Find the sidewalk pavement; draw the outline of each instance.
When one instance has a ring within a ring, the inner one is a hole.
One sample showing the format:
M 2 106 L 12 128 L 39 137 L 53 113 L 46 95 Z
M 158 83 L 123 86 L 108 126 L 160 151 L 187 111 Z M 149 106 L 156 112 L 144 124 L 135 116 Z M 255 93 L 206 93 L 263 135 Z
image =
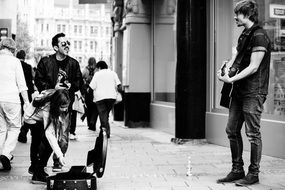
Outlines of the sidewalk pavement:
M 173 136 L 166 133 L 149 128 L 129 128 L 123 127 L 121 123 L 115 122 L 111 122 L 111 137 L 109 141 L 106 166 L 104 176 L 97 179 L 97 189 L 100 190 L 198 190 L 278 190 L 285 189 L 285 160 L 267 156 L 263 156 L 261 163 L 260 183 L 247 187 L 237 187 L 233 184 L 216 184 L 216 179 L 223 177 L 230 171 L 231 165 L 231 158 L 229 148 L 206 143 L 206 140 L 193 140 L 181 145 L 179 145 L 169 142 Z M 14 158 L 12 162 L 12 170 L 9 172 L 0 172 L 0 190 L 7 190 L 31 190 L 46 189 L 45 185 L 35 185 L 30 183 L 31 177 L 27 171 L 30 164 L 29 156 L 30 138 L 30 134 L 26 144 L 18 143 L 14 154 Z M 73 165 L 86 165 L 87 152 L 93 148 L 98 131 L 95 132 L 88 130 L 86 125 L 80 123 L 76 130 L 78 140 L 70 142 L 69 148 L 66 157 L 67 162 L 66 171 Z M 245 152 L 244 155 L 245 166 L 248 167 L 249 159 L 249 152 Z M 47 170 L 50 175 L 54 175 L 51 170 L 52 160 L 50 158 Z M 189 166 L 191 167 L 191 176 L 186 176 Z M 87 171 L 92 173 L 92 167 L 88 167 Z

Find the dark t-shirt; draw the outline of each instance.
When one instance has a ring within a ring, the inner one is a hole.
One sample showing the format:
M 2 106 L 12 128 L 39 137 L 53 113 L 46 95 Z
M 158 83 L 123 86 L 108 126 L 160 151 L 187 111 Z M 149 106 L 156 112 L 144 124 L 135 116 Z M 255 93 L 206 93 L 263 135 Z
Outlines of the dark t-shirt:
M 268 95 L 268 88 L 269 78 L 271 49 L 271 45 L 270 40 L 266 33 L 264 29 L 261 28 L 256 30 L 253 34 L 247 47 L 243 58 L 241 62 L 240 72 L 244 69 L 249 66 L 251 58 L 252 53 L 261 51 L 266 52 L 261 62 L 257 71 L 253 74 L 249 76 L 234 83 L 236 92 L 238 96 L 243 96 L 241 97 L 247 96 L 264 95 Z M 237 48 L 238 52 L 240 51 L 239 47 L 241 42 L 244 37 L 250 33 L 250 29 L 243 32 L 239 38 L 238 43 L 239 43 Z
M 67 59 L 65 59 L 61 61 L 57 60 L 56 61 L 59 67 L 58 77 L 57 82 L 64 83 L 64 82 L 68 82 L 69 81 L 68 79 L 67 72 L 66 68 L 67 70 L 66 64 L 67 66 Z

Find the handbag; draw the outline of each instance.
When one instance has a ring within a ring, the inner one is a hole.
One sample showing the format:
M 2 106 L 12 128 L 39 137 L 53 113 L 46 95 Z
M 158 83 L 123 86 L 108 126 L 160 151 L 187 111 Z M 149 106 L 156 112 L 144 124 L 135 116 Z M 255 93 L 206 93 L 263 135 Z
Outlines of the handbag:
M 72 105 L 72 109 L 78 112 L 83 114 L 85 113 L 84 102 L 83 98 L 79 90 L 78 93 L 75 93 L 75 97 L 74 101 Z
M 117 92 L 115 104 L 117 104 L 121 102 L 122 100 L 122 96 L 120 92 Z

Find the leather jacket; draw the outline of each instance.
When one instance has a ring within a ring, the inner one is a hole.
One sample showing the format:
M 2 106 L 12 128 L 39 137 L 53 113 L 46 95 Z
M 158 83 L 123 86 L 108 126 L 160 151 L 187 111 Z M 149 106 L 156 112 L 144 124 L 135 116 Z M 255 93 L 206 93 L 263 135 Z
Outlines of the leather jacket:
M 57 63 L 56 58 L 56 54 L 52 54 L 54 55 L 47 56 L 42 58 L 38 64 L 37 67 L 35 78 L 35 84 L 38 89 L 39 93 L 40 92 L 47 89 L 51 89 L 55 88 L 57 81 L 59 70 L 59 66 Z M 71 97 L 72 95 L 71 99 L 73 99 L 74 93 L 80 89 L 83 81 L 82 76 L 82 75 L 78 61 L 73 58 L 69 56 L 66 57 L 67 61 L 67 62 L 65 70 L 67 74 L 68 80 L 71 84 L 71 86 L 69 90 Z

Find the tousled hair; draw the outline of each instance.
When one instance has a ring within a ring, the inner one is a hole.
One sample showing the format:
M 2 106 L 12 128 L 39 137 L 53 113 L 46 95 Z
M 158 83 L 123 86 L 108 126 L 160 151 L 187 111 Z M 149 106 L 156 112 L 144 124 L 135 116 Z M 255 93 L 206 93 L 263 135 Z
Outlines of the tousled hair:
M 257 3 L 255 1 L 251 0 L 242 0 L 237 3 L 234 9 L 234 13 L 237 14 L 243 14 L 243 15 L 248 17 L 249 19 L 250 20 L 255 23 L 258 23 L 258 10 Z
M 33 102 L 33 106 L 36 107 L 36 108 L 33 114 L 31 115 L 37 114 L 40 110 L 44 109 L 47 105 L 45 104 L 49 102 L 50 109 L 49 112 L 49 116 L 47 122 L 47 123 L 45 130 L 51 123 L 54 125 L 54 129 L 56 133 L 59 126 L 59 116 L 63 114 L 65 118 L 67 115 L 67 113 L 63 113 L 60 111 L 60 107 L 64 105 L 65 105 L 69 106 L 70 102 L 70 99 L 68 90 L 64 89 L 59 89 L 57 90 L 51 90 L 50 93 L 40 100 L 36 100 L 36 98 Z
M 96 59 L 94 57 L 90 57 L 88 60 L 88 66 L 96 66 Z
M 57 46 L 58 46 L 58 41 L 59 43 L 58 39 L 61 37 L 65 37 L 65 34 L 63 33 L 59 33 L 55 35 L 52 39 L 52 47 Z

